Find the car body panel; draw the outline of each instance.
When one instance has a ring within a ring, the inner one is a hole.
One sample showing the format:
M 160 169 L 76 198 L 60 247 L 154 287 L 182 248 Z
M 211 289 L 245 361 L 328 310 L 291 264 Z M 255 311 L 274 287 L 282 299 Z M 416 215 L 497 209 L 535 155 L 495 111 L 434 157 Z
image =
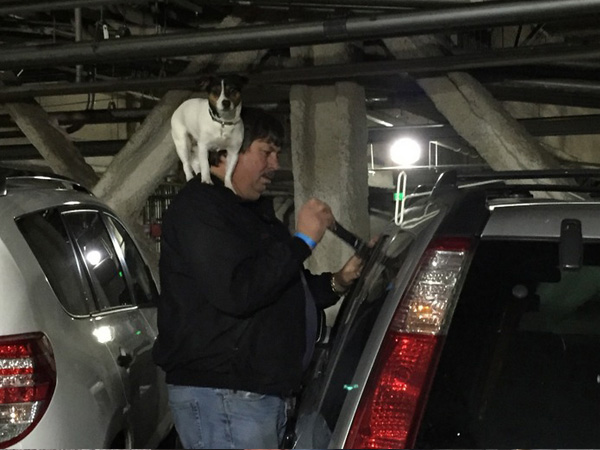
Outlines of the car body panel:
M 446 187 L 438 193 L 430 193 L 428 198 L 405 210 L 402 225 L 391 223 L 380 239 L 387 239 L 384 245 L 376 246 L 355 287 L 345 298 L 337 318 L 332 335 L 331 343 L 318 351 L 318 362 L 299 401 L 295 448 L 343 448 L 363 393 L 388 327 L 399 303 L 409 285 L 421 256 L 434 237 L 453 236 L 470 238 L 473 255 L 484 241 L 537 242 L 553 241 L 556 246 L 561 236 L 561 223 L 565 218 L 581 221 L 583 242 L 600 242 L 600 203 L 593 199 L 574 202 L 527 198 L 508 198 L 499 200 L 497 196 L 503 187 L 494 185 L 493 200 L 488 199 L 485 187 L 475 186 L 464 189 Z M 360 315 L 354 314 L 378 288 L 377 283 L 368 279 L 377 277 L 378 266 L 377 259 L 389 260 L 389 247 L 393 246 L 392 236 L 408 235 L 413 241 L 409 247 L 409 252 L 402 264 L 393 266 L 393 280 L 384 296 L 376 293 L 376 298 L 384 298 L 370 329 L 360 329 Z M 366 334 L 364 346 L 356 346 L 358 332 Z M 469 269 L 472 256 L 465 259 L 465 268 Z M 438 211 L 437 215 L 427 219 L 427 213 Z M 461 448 L 471 448 L 466 443 Z M 368 292 L 361 295 L 361 288 Z
M 497 237 L 507 238 L 522 238 L 534 236 L 540 238 L 559 239 L 562 219 L 570 218 L 579 219 L 582 223 L 582 237 L 587 238 L 600 238 L 600 216 L 598 212 L 600 204 L 596 203 L 562 203 L 558 210 L 555 203 L 542 202 L 544 203 L 535 203 L 495 206 L 492 210 L 492 214 L 482 234 L 482 238 L 489 239 Z
M 75 316 L 67 312 L 57 297 L 33 252 L 16 224 L 15 219 L 30 213 L 56 207 L 90 209 L 114 213 L 103 203 L 88 193 L 67 189 L 55 190 L 32 187 L 9 189 L 6 196 L 0 196 L 0 303 L 3 312 L 0 322 L 3 336 L 40 331 L 47 336 L 53 349 L 56 367 L 56 386 L 48 408 L 37 425 L 21 440 L 10 446 L 14 448 L 106 448 L 112 446 L 115 438 L 124 432 L 126 436 L 120 445 L 149 448 L 156 447 L 167 434 L 172 425 L 167 405 L 164 373 L 152 362 L 151 351 L 156 334 L 156 308 L 131 306 L 91 315 Z M 132 361 L 129 367 L 120 366 L 116 360 L 123 353 L 131 355 Z M 106 334 L 97 331 L 104 327 L 111 330 L 112 339 L 106 340 Z
M 329 357 L 328 368 L 323 368 L 322 375 L 312 382 L 301 400 L 298 422 L 295 448 L 342 448 L 365 385 L 390 321 L 419 261 L 419 257 L 442 222 L 453 202 L 452 198 L 441 198 L 435 205 L 431 205 L 426 209 L 416 207 L 407 211 L 402 229 L 404 238 L 407 242 L 398 242 L 397 232 L 401 228 L 391 223 L 383 232 L 373 254 L 382 253 L 391 258 L 405 246 L 410 248 L 409 253 L 400 267 L 392 285 L 388 289 L 383 305 L 361 356 L 358 366 L 351 379 L 347 379 L 343 384 L 357 387 L 347 391 L 335 429 L 330 433 L 318 409 L 322 404 L 327 391 L 333 383 L 331 366 L 335 366 L 350 329 L 345 325 L 352 322 L 358 307 L 365 299 L 360 289 L 370 289 L 366 284 L 375 283 L 383 264 L 372 256 L 366 264 L 362 277 L 344 301 L 351 305 L 347 311 L 340 311 L 338 318 L 340 330 Z

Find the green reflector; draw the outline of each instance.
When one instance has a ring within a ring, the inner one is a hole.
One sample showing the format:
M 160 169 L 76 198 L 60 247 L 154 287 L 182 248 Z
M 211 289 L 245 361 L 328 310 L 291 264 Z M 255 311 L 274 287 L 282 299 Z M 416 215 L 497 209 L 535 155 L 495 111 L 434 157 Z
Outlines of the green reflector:
M 139 329 L 137 332 L 136 330 L 136 335 L 141 335 L 142 333 Z
M 349 391 L 354 390 L 352 389 L 356 389 L 360 386 L 357 384 L 352 385 L 344 384 L 343 388 Z
M 394 194 L 394 199 L 395 201 L 399 201 L 403 199 L 404 195 L 403 193 L 397 193 L 399 192 L 395 193 Z
M 119 271 L 119 276 L 122 277 L 123 277 L 123 272 L 121 271 Z

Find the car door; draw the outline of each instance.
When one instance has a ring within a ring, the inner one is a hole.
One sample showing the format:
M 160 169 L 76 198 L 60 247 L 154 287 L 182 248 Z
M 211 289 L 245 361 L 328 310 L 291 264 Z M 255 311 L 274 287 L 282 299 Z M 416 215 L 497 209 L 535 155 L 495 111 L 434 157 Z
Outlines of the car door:
M 106 216 L 98 210 L 64 211 L 63 216 L 86 268 L 88 277 L 93 288 L 98 310 L 93 313 L 96 335 L 102 339 L 109 349 L 114 359 L 116 368 L 121 376 L 128 405 L 126 415 L 131 440 L 127 444 L 136 447 L 146 446 L 152 435 L 158 427 L 156 420 L 158 414 L 157 393 L 159 382 L 157 367 L 152 362 L 151 352 L 156 333 L 140 311 L 136 303 L 134 289 L 127 280 L 128 268 L 124 263 L 123 252 L 126 240 L 122 237 L 118 238 L 108 231 L 107 224 L 115 231 L 114 221 L 108 222 Z
M 73 245 L 73 241 L 64 225 L 60 208 L 49 208 L 21 216 L 15 221 L 31 252 L 31 256 L 19 239 L 10 240 L 11 253 L 19 256 L 19 272 L 23 278 L 16 281 L 15 285 L 26 284 L 27 295 L 21 297 L 10 289 L 11 283 L 5 283 L 12 272 L 5 270 L 2 287 L 7 291 L 10 302 L 2 305 L 5 316 L 4 324 L 13 317 L 11 328 L 4 327 L 2 332 L 10 334 L 21 331 L 23 325 L 29 321 L 26 330 L 43 332 L 50 341 L 56 366 L 56 386 L 49 407 L 41 421 L 32 422 L 30 432 L 23 440 L 11 445 L 26 448 L 36 448 L 42 446 L 57 448 L 108 446 L 122 428 L 122 411 L 128 409 L 121 378 L 113 357 L 105 343 L 105 335 L 91 315 L 96 309 L 94 295 L 83 265 Z M 17 303 L 30 310 L 30 318 L 13 314 Z M 36 267 L 38 263 L 43 272 L 42 277 Z
M 104 213 L 104 218 L 122 262 L 124 273 L 132 294 L 133 303 L 138 307 L 137 312 L 146 326 L 147 334 L 153 344 L 157 336 L 157 312 L 156 303 L 158 292 L 152 273 L 141 254 L 133 239 L 121 222 L 113 215 Z M 133 371 L 129 374 L 132 403 L 132 412 L 135 417 L 143 417 L 144 420 L 135 420 L 133 424 L 138 435 L 147 435 L 157 431 L 156 424 L 164 420 L 164 414 L 168 409 L 164 377 L 164 372 L 154 364 L 150 351 L 143 353 L 144 363 L 137 366 L 149 368 L 142 371 Z

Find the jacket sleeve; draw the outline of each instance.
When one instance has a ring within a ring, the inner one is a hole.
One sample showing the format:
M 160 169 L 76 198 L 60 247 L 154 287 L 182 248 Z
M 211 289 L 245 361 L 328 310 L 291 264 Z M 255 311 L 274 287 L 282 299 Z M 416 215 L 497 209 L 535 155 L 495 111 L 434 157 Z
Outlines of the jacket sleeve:
M 258 242 L 243 234 L 244 230 L 226 218 L 217 207 L 209 211 L 189 205 L 185 210 L 173 211 L 170 216 L 165 217 L 162 239 L 177 257 L 170 257 L 171 271 L 181 277 L 194 279 L 193 284 L 202 292 L 198 293 L 216 308 L 230 315 L 242 317 L 277 301 L 283 292 L 294 284 L 299 282 L 304 260 L 310 255 L 311 250 L 301 239 L 290 237 L 284 240 L 269 237 Z
M 331 280 L 332 272 L 324 272 L 318 275 L 314 275 L 305 269 L 305 274 L 309 288 L 314 297 L 317 308 L 322 309 L 332 306 L 340 299 L 340 296 L 334 292 L 331 286 Z

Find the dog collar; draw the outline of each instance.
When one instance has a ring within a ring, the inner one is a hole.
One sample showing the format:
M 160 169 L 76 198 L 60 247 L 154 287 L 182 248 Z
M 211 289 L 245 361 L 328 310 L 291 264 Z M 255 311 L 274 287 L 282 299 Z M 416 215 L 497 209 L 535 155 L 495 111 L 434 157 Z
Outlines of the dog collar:
M 213 121 L 220 123 L 222 127 L 223 127 L 227 125 L 229 126 L 237 124 L 240 120 L 241 119 L 239 119 L 235 121 L 226 121 L 217 116 L 212 109 L 212 108 L 209 107 L 209 112 L 211 117 Z

